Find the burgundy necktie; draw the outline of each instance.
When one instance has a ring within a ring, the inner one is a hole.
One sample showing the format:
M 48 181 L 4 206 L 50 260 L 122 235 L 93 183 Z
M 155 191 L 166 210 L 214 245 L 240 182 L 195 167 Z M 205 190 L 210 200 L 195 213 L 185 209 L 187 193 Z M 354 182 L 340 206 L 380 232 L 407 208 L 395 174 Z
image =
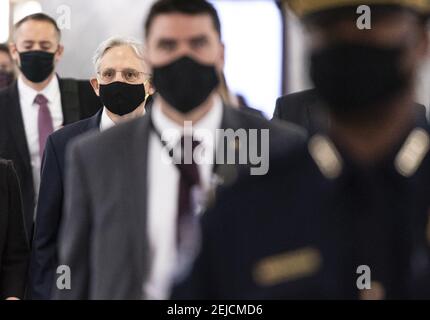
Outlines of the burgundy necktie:
M 35 99 L 34 102 L 39 105 L 38 118 L 38 122 L 39 144 L 39 154 L 41 158 L 42 158 L 45 147 L 46 141 L 48 137 L 53 131 L 53 124 L 51 115 L 50 111 L 48 107 L 48 101 L 46 97 L 42 94 L 38 94 Z
M 195 148 L 199 145 L 199 141 L 193 141 L 191 136 L 184 136 L 181 138 L 182 160 L 180 164 L 177 164 L 180 174 L 179 186 L 178 203 L 177 230 L 177 244 L 179 246 L 183 237 L 183 232 L 186 232 L 191 220 L 193 219 L 193 203 L 192 199 L 193 188 L 200 186 L 200 177 L 197 164 L 194 161 L 193 156 Z

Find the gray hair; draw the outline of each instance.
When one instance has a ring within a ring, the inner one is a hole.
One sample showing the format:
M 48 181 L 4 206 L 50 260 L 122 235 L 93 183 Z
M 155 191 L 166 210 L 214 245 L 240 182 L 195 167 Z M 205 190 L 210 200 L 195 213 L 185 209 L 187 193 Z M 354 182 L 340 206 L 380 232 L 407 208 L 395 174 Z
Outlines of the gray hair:
M 137 57 L 143 61 L 143 46 L 141 42 L 132 38 L 124 37 L 111 37 L 100 44 L 96 50 L 93 59 L 93 63 L 95 68 L 96 74 L 99 70 L 100 62 L 103 57 L 107 51 L 113 48 L 123 46 L 127 46 L 131 48 L 135 51 Z

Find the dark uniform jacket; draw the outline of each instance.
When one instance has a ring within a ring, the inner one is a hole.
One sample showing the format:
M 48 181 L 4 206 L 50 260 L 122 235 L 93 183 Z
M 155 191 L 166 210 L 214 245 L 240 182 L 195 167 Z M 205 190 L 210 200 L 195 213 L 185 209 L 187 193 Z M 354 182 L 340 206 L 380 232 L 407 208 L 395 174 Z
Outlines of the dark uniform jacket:
M 388 156 L 373 167 L 363 168 L 356 165 L 325 135 L 317 134 L 295 152 L 287 152 L 272 165 L 268 175 L 259 177 L 245 177 L 233 187 L 219 190 L 216 203 L 202 218 L 202 249 L 185 281 L 177 284 L 173 297 L 179 299 L 341 299 L 372 298 L 430 298 L 430 224 L 429 220 L 430 200 L 430 132 L 427 124 L 421 123 L 409 131 Z M 370 284 L 373 290 L 359 290 Z

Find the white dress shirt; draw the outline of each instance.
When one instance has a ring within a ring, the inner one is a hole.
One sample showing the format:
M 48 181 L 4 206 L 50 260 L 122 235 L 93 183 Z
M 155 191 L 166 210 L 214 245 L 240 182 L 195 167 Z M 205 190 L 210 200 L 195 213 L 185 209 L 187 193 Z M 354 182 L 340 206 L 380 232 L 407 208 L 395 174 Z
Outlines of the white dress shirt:
M 106 111 L 106 107 L 103 107 L 103 109 L 100 122 L 100 130 L 101 132 L 106 130 L 114 126 L 115 124 L 111 118 L 108 115 Z
M 61 100 L 61 96 L 58 78 L 55 75 L 45 88 L 39 92 L 25 84 L 20 75 L 17 80 L 21 111 L 23 120 L 27 143 L 29 149 L 31 162 L 34 185 L 35 197 L 36 201 L 38 199 L 38 195 L 40 180 L 40 175 L 41 161 L 39 153 L 39 143 L 38 120 L 39 105 L 33 102 L 38 94 L 44 95 L 48 101 L 48 106 L 53 122 L 53 127 L 54 131 L 60 129 L 63 125 L 63 114 Z
M 144 296 L 149 299 L 167 299 L 170 294 L 172 277 L 177 260 L 176 249 L 176 234 L 179 179 L 180 175 L 178 170 L 174 164 L 165 160 L 170 159 L 160 140 L 159 136 L 151 131 L 149 142 L 148 153 L 149 158 L 148 169 L 148 229 L 150 252 L 150 273 L 147 281 L 144 285 Z M 204 151 L 210 148 L 209 152 L 205 152 L 203 156 L 208 158 L 203 163 L 198 165 L 201 182 L 204 189 L 208 189 L 211 184 L 213 163 L 214 142 L 199 136 L 199 129 L 207 129 L 215 139 L 216 129 L 220 128 L 223 110 L 221 99 L 217 96 L 210 111 L 201 119 L 197 123 L 193 123 L 193 136 L 201 141 L 200 145 Z M 152 112 L 152 120 L 155 127 L 162 134 L 167 130 L 178 133 L 166 138 L 168 145 L 179 147 L 179 143 L 183 133 L 183 127 L 174 122 L 161 111 L 158 101 L 154 101 Z

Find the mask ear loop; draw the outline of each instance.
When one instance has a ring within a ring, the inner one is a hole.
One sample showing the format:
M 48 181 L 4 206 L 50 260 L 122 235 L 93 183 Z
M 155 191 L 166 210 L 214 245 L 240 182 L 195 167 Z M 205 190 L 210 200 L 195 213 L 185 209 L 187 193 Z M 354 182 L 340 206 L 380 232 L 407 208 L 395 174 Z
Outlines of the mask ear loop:
M 149 92 L 149 91 L 148 89 L 147 91 L 145 87 L 145 95 L 144 101 L 143 104 L 144 102 L 144 107 L 145 113 L 149 110 L 147 106 L 148 100 L 149 102 L 152 98 L 152 96 Z M 146 79 L 143 83 L 144 85 L 151 82 L 151 79 Z
M 150 92 L 149 94 L 149 89 L 148 92 L 145 88 L 145 97 L 144 102 L 146 103 L 147 100 L 149 96 L 151 96 Z M 146 79 L 143 83 L 144 85 L 150 83 L 150 79 Z

